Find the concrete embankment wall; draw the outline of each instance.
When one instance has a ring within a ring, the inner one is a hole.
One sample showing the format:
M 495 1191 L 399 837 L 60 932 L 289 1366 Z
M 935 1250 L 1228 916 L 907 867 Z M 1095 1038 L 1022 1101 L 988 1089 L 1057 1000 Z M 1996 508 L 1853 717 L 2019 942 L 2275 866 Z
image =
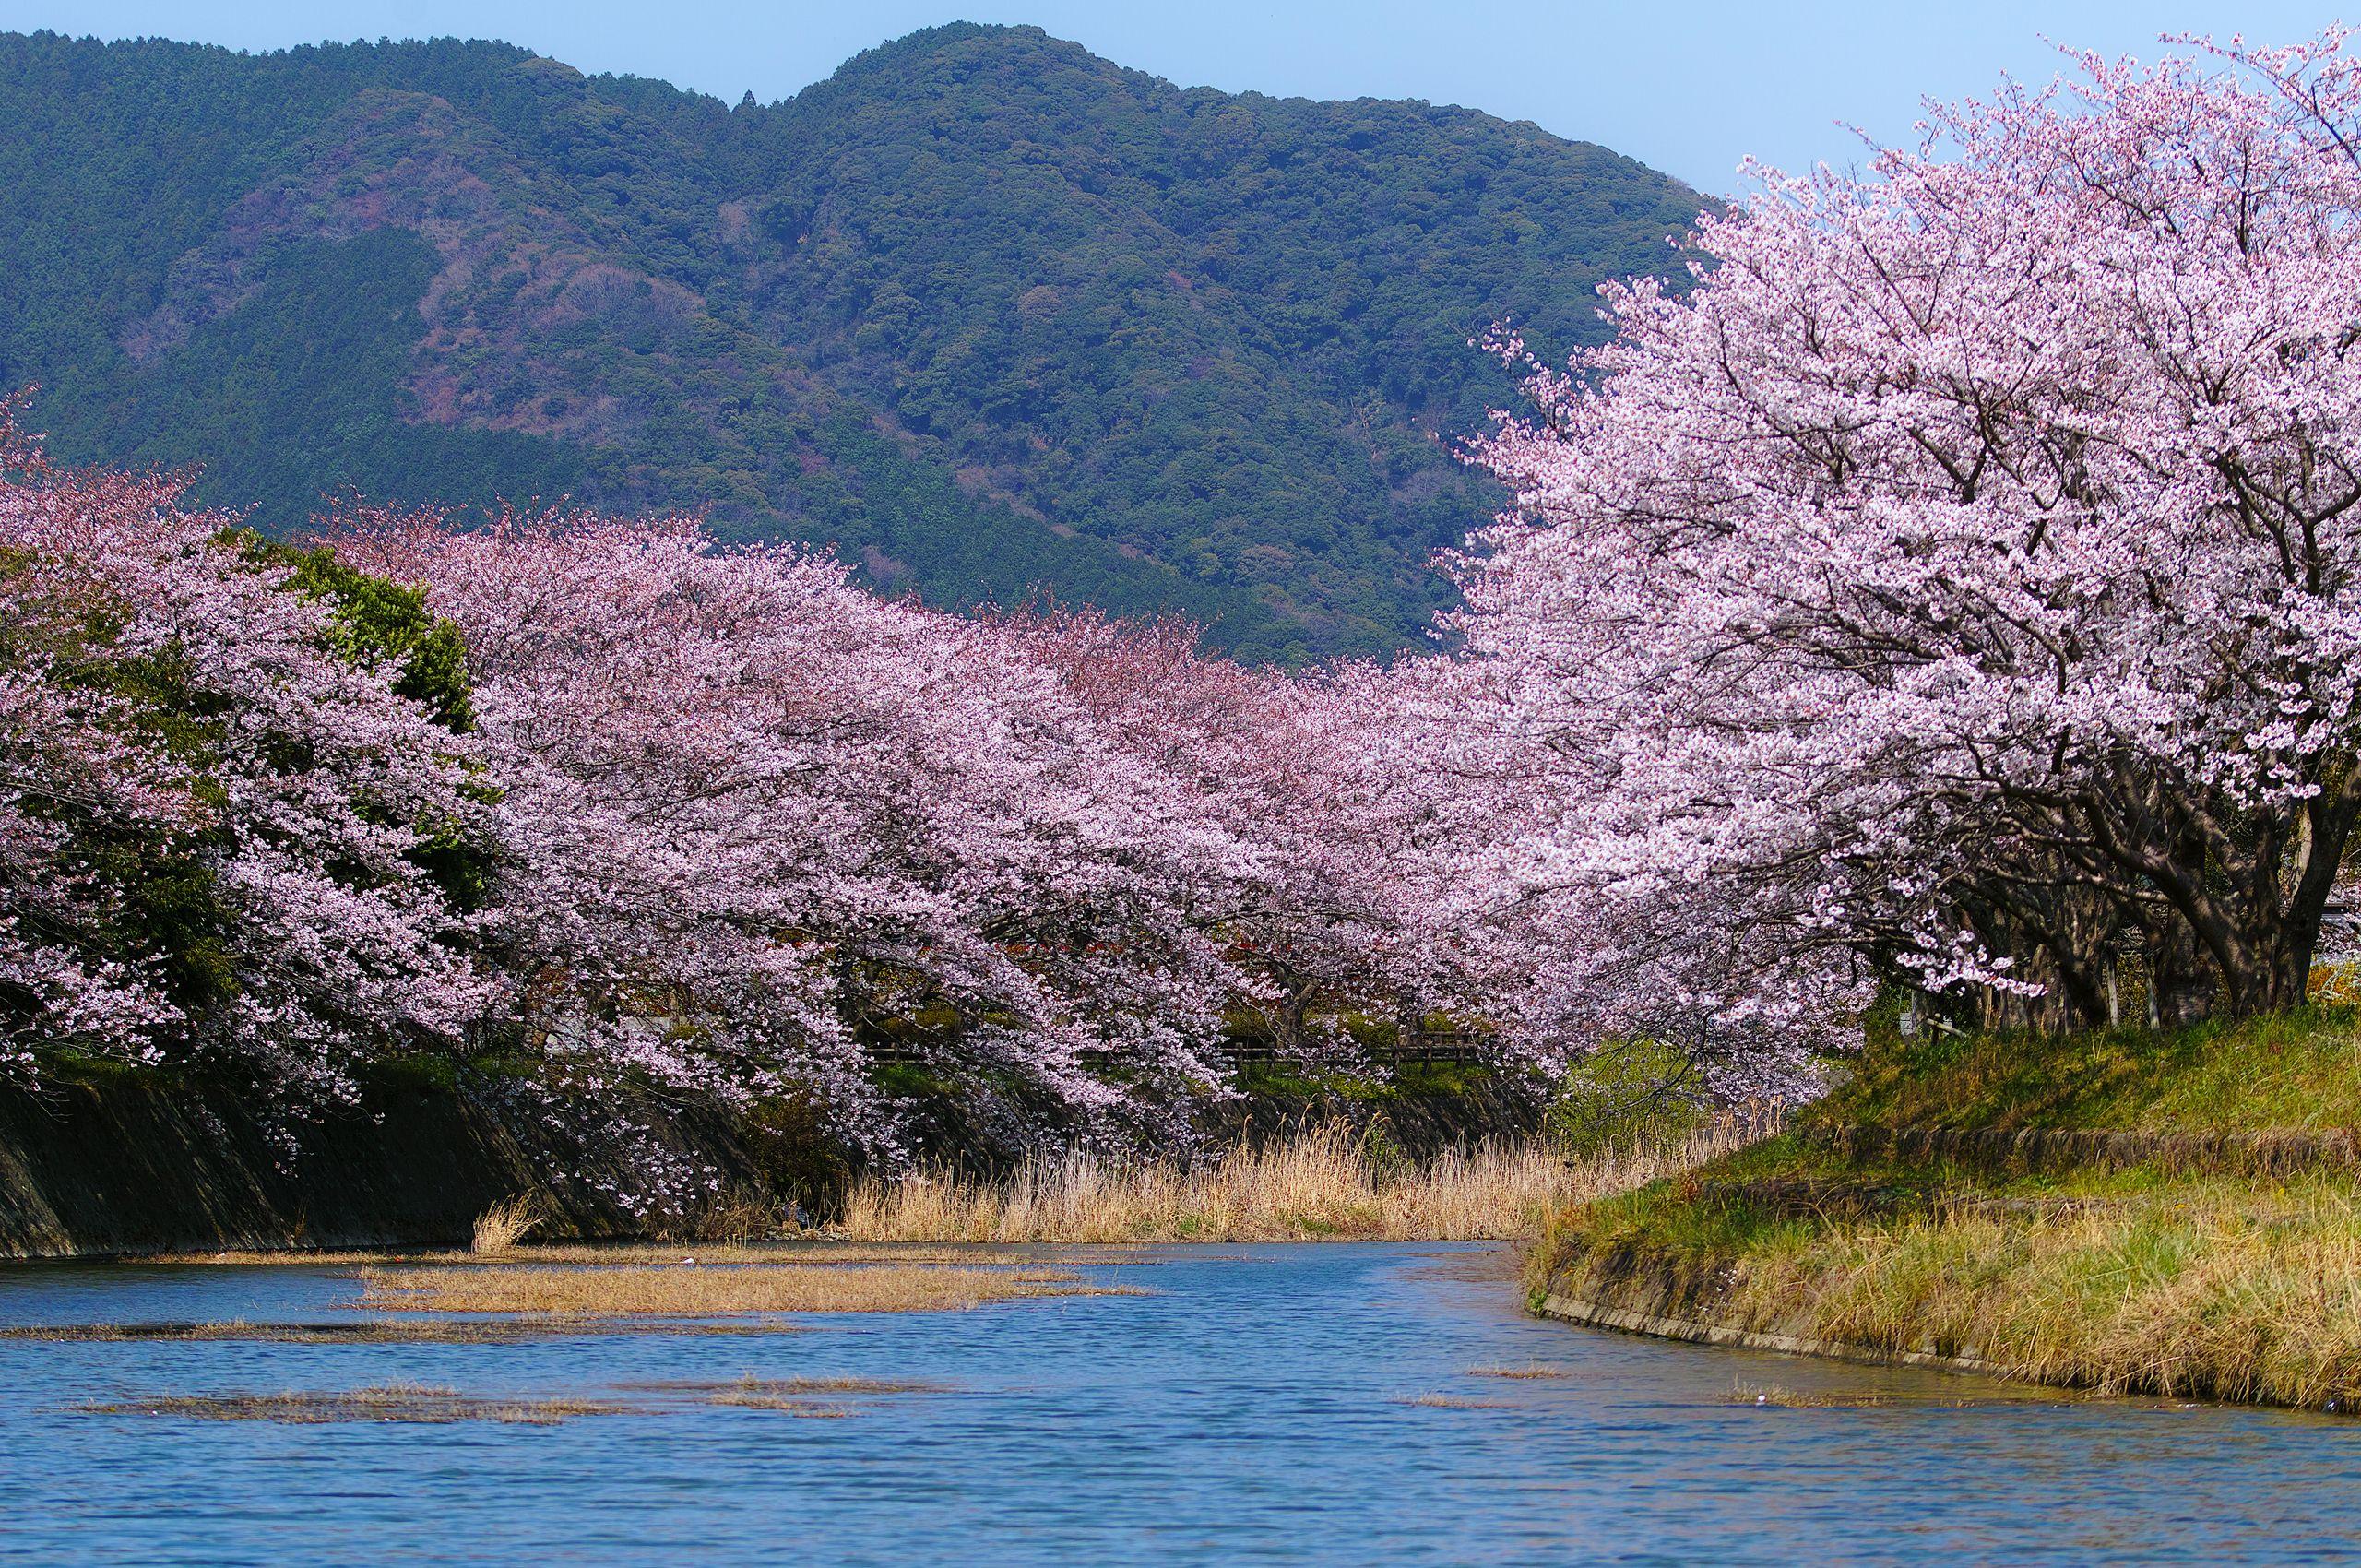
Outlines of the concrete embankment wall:
M 477 1214 L 499 1200 L 528 1194 L 542 1204 L 552 1236 L 640 1236 L 682 1217 L 651 1207 L 645 1175 L 652 1158 L 708 1172 L 725 1193 L 767 1194 L 771 1181 L 746 1134 L 716 1107 L 647 1101 L 627 1106 L 631 1158 L 584 1162 L 580 1138 L 548 1104 L 486 1087 L 370 1086 L 359 1105 L 293 1123 L 273 1119 L 236 1085 L 141 1074 L 95 1082 L 49 1082 L 37 1091 L 0 1087 L 0 1257 L 100 1255 L 193 1249 L 435 1245 L 465 1241 Z
M 753 1125 L 711 1102 L 643 1094 L 597 1108 L 550 1100 L 516 1083 L 387 1080 L 364 1084 L 360 1104 L 294 1121 L 276 1116 L 245 1087 L 182 1074 L 135 1071 L 46 1081 L 35 1091 L 0 1084 L 0 1258 L 123 1255 L 154 1252 L 438 1246 L 465 1242 L 476 1217 L 495 1202 L 530 1196 L 545 1215 L 544 1238 L 615 1239 L 745 1233 L 724 1227 L 775 1218 L 789 1202 L 825 1215 L 847 1173 L 841 1156 L 810 1126 Z M 1457 1093 L 1365 1101 L 1275 1097 L 1226 1101 L 1206 1128 L 1211 1142 L 1280 1136 L 1306 1122 L 1384 1120 L 1386 1140 L 1413 1155 L 1530 1130 L 1539 1101 L 1518 1087 L 1480 1081 Z M 1007 1164 L 1017 1152 L 993 1143 L 974 1116 L 951 1101 L 919 1106 L 920 1156 L 982 1170 Z

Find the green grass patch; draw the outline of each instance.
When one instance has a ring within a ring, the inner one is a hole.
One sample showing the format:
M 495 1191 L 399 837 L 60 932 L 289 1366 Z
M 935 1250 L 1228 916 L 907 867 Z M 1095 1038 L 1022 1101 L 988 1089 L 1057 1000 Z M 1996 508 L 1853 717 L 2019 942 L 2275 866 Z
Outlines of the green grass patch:
M 54 1087 L 81 1085 L 102 1087 L 138 1083 L 167 1084 L 184 1075 L 185 1069 L 132 1062 L 115 1057 L 95 1054 L 69 1047 L 43 1045 L 33 1051 L 36 1076 L 42 1084 Z
M 1374 1078 L 1349 1072 L 1314 1073 L 1298 1063 L 1250 1061 L 1239 1064 L 1238 1087 L 1259 1099 L 1314 1101 L 1333 1098 L 1368 1103 L 1381 1103 L 1409 1099 L 1457 1099 L 1480 1093 L 1494 1075 L 1493 1069 L 1477 1063 L 1405 1062 L 1393 1068 L 1388 1078 Z
M 2224 1132 L 2344 1127 L 2361 1120 L 2361 1014 L 2349 1007 L 2313 1009 L 2228 1026 L 2211 1023 L 2176 1031 L 2115 1030 L 2064 1037 L 2018 1033 L 1937 1035 L 1880 1042 L 1865 1055 L 1851 1081 L 1811 1113 L 1821 1121 L 1960 1128 L 2056 1127 Z

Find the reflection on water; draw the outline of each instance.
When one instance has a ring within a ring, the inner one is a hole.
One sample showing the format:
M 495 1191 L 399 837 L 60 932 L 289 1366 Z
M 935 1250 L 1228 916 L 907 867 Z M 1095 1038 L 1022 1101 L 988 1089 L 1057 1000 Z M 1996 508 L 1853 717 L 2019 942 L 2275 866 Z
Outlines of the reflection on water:
M 1128 1256 L 1122 1278 L 1155 1294 L 999 1304 L 964 1313 L 811 1319 L 813 1332 L 765 1336 L 618 1334 L 451 1343 L 314 1339 L 0 1340 L 0 1561 L 223 1563 L 317 1562 L 1025 1563 L 1766 1562 L 2307 1562 L 2361 1554 L 2361 1426 L 2293 1415 L 2158 1403 L 2054 1400 L 1946 1374 L 1869 1370 L 1590 1333 L 1526 1318 L 1497 1250 L 1335 1246 L 1165 1248 Z M 0 1323 L 333 1321 L 353 1287 L 326 1269 L 105 1266 L 0 1270 Z M 393 1385 L 445 1390 L 492 1408 L 558 1399 L 626 1404 L 631 1410 L 543 1425 L 487 1420 L 297 1423 L 78 1410 L 149 1396 L 347 1392 Z M 828 1385 L 846 1419 L 796 1420 L 796 1407 Z M 743 1383 L 743 1401 L 686 1396 Z

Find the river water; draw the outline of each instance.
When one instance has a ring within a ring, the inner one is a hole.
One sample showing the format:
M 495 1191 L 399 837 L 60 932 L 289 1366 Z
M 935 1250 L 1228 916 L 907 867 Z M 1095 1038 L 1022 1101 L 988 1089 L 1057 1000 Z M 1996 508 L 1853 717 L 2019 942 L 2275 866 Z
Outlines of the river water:
M 2317 1562 L 2361 1554 L 2361 1426 L 2326 1418 L 2150 1401 L 2065 1401 L 1952 1374 L 1863 1369 L 1585 1331 L 1526 1317 L 1501 1249 L 1312 1244 L 1082 1253 L 1088 1275 L 1151 1293 L 1006 1303 L 959 1313 L 810 1318 L 811 1332 L 747 1337 L 646 1334 L 462 1345 L 0 1340 L 0 1562 L 184 1563 L 1338 1563 Z M 398 1381 L 492 1396 L 574 1396 L 647 1402 L 647 1387 L 749 1375 L 921 1381 L 931 1391 L 846 1396 L 842 1420 L 655 1397 L 643 1411 L 543 1425 L 222 1421 L 78 1408 L 165 1395 L 347 1390 Z M 354 1287 L 326 1267 L 22 1266 L 0 1272 L 0 1323 L 332 1320 Z M 1865 1408 L 1753 1405 L 1760 1388 L 1891 1401 Z M 1487 1365 L 1551 1376 L 1479 1375 Z

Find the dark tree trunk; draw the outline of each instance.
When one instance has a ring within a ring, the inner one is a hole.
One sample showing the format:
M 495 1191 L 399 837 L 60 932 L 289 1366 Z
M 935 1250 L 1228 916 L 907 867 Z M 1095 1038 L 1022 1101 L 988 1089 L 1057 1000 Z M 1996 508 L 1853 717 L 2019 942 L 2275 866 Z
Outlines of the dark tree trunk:
M 2149 931 L 2147 944 L 2152 1023 L 2167 1029 L 2201 1021 L 2212 1015 L 2223 986 L 2199 948 L 2194 933 L 2185 921 L 2168 915 Z

